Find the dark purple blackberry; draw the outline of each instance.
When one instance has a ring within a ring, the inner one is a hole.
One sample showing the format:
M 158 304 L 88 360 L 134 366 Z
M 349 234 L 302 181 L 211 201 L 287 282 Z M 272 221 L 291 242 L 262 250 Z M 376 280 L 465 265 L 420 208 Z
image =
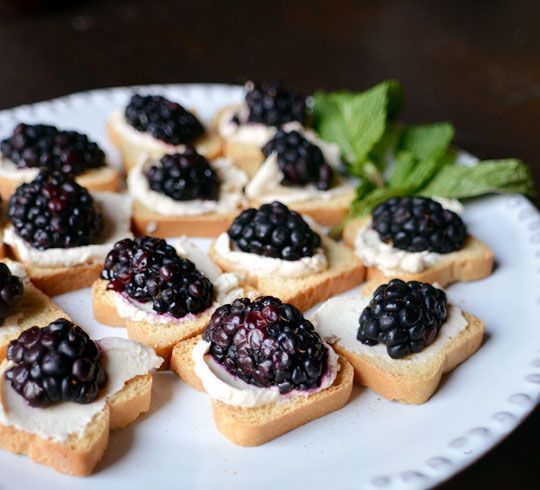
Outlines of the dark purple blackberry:
M 167 313 L 177 318 L 183 317 L 190 313 L 195 314 L 205 310 L 213 303 L 213 285 L 195 266 L 191 261 L 179 257 L 175 249 L 164 240 L 151 237 L 138 237 L 134 239 L 125 239 L 117 242 L 106 258 L 104 268 L 101 274 L 101 278 L 109 281 L 107 288 L 125 294 L 140 302 L 152 301 L 154 310 L 161 314 Z
M 95 142 L 90 141 L 86 135 L 73 131 L 60 130 L 54 126 L 38 124 L 30 125 L 21 123 L 15 127 L 11 136 L 0 143 L 0 151 L 3 156 L 11 160 L 20 168 L 30 168 L 34 167 L 59 170 L 66 173 L 77 175 L 91 169 L 105 166 L 105 154 Z
M 227 232 L 231 240 L 241 251 L 291 261 L 312 256 L 321 244 L 320 236 L 314 232 L 299 214 L 278 201 L 274 201 L 270 204 L 264 204 L 258 209 L 249 208 L 236 217 Z
M 403 358 L 409 354 L 419 352 L 432 343 L 447 318 L 447 300 L 445 292 L 429 284 L 415 281 L 405 282 L 399 279 L 393 279 L 387 284 L 379 286 L 369 304 L 360 315 L 357 339 L 365 345 L 374 345 L 380 342 L 386 345 L 388 354 L 393 359 Z
M 249 110 L 248 121 L 253 122 L 261 123 L 268 126 L 279 126 L 291 121 L 297 121 L 303 124 L 306 119 L 306 97 L 289 91 L 283 88 L 279 82 L 275 81 L 267 81 L 259 84 L 251 83 L 247 83 L 248 91 L 245 98 Z
M 136 94 L 132 97 L 125 110 L 125 116 L 128 123 L 139 131 L 148 133 L 156 138 L 172 145 L 189 144 L 204 134 L 204 128 L 198 119 L 194 115 L 179 104 L 157 95 L 150 95 L 144 96 Z
M 36 407 L 45 407 L 58 402 L 67 401 L 85 404 L 95 401 L 100 390 L 106 385 L 107 376 L 101 364 L 101 353 L 95 342 L 89 338 L 84 330 L 65 319 L 59 319 L 42 328 L 35 326 L 23 332 L 17 339 L 10 342 L 7 352 L 7 359 L 15 364 L 5 372 L 5 376 L 15 391 L 25 398 L 29 405 Z
M 311 323 L 303 317 L 300 311 L 292 305 L 283 303 L 277 298 L 267 296 L 251 301 L 246 298 L 236 300 L 232 303 L 220 307 L 216 310 L 203 334 L 203 339 L 211 343 L 210 352 L 214 359 L 219 363 L 231 374 L 250 384 L 260 387 L 268 387 L 277 386 L 283 395 L 294 389 L 307 390 L 319 387 L 321 380 L 327 370 L 328 352 Z
M 162 157 L 158 164 L 153 165 L 146 170 L 146 176 L 151 189 L 167 196 L 177 201 L 189 201 L 197 199 L 210 200 L 217 200 L 219 196 L 220 184 L 219 177 L 208 161 L 191 147 L 187 147 L 183 153 L 168 154 Z
M 442 207 L 440 203 L 429 198 L 421 197 L 396 197 L 388 200 L 376 207 L 373 213 L 373 227 L 383 242 L 390 243 L 397 248 L 412 252 L 429 251 L 444 254 L 461 249 L 467 236 L 467 229 L 459 215 Z
M 9 200 L 8 214 L 18 235 L 35 248 L 41 250 L 52 248 L 69 248 L 88 245 L 97 237 L 102 228 L 102 219 L 92 197 L 86 189 L 76 183 L 73 176 L 57 171 L 42 170 L 32 182 L 20 185 Z
M 293 131 L 287 132 L 279 128 L 276 135 L 262 147 L 262 151 L 266 158 L 272 153 L 276 152 L 278 164 L 281 171 L 284 175 L 282 184 L 291 186 L 303 186 L 312 183 L 320 190 L 329 190 L 332 184 L 333 172 L 332 168 L 325 160 L 323 154 L 319 147 L 311 143 L 301 134 L 297 131 Z
M 24 286 L 22 280 L 18 277 L 12 274 L 8 266 L 4 263 L 0 261 L 0 326 L 10 313 L 12 309 L 20 300 L 24 291 Z

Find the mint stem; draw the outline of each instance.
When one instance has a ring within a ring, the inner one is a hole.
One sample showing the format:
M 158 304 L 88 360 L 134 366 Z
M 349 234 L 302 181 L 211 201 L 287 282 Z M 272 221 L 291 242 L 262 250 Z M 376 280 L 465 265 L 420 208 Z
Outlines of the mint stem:
M 380 188 L 384 187 L 385 183 L 384 179 L 382 175 L 374 163 L 370 161 L 366 161 L 364 165 L 362 170 L 368 180 L 369 180 L 375 185 Z

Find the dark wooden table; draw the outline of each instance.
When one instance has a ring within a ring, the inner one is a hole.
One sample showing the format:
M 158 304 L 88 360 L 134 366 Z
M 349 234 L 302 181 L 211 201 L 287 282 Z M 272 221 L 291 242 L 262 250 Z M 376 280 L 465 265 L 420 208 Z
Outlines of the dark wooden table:
M 457 129 L 457 143 L 481 157 L 518 157 L 530 164 L 536 179 L 540 183 L 540 1 L 355 1 L 310 2 L 297 0 L 280 2 L 181 0 L 103 0 L 99 1 L 21 0 L 28 12 L 18 14 L 12 6 L 18 0 L 0 0 L 0 109 L 93 88 L 161 82 L 241 82 L 247 78 L 262 79 L 277 76 L 307 93 L 319 88 L 363 89 L 385 78 L 399 78 L 408 95 L 403 119 L 410 123 L 450 120 Z M 536 466 L 540 428 L 540 414 L 538 409 L 516 432 L 475 465 L 442 486 L 447 488 L 539 488 L 540 480 Z

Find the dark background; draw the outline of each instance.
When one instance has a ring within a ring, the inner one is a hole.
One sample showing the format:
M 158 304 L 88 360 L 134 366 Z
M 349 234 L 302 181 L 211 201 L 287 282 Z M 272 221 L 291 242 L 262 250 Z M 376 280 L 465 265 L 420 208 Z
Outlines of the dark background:
M 457 127 L 456 143 L 482 158 L 519 157 L 531 165 L 537 184 L 540 180 L 540 1 L 340 1 L 311 2 L 296 0 L 269 2 L 249 0 L 236 1 L 114 0 L 79 1 L 45 0 L 0 0 L 0 109 L 93 88 L 151 83 L 198 82 L 242 82 L 246 79 L 282 78 L 292 87 L 309 93 L 317 89 L 363 89 L 385 78 L 397 78 L 404 86 L 407 98 L 403 119 L 411 123 L 449 120 Z M 482 460 L 441 487 L 444 488 L 540 488 L 537 468 L 540 415 L 538 409 L 517 431 Z

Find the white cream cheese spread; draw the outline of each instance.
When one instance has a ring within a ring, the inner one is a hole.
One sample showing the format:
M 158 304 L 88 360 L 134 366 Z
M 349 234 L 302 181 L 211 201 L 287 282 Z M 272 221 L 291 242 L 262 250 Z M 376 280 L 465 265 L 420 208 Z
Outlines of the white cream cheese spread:
M 373 357 L 381 357 L 389 359 L 386 345 L 381 343 L 371 346 L 363 344 L 356 339 L 360 315 L 371 299 L 363 297 L 336 297 L 328 300 L 316 311 L 310 319 L 321 337 L 331 343 L 336 343 L 351 352 Z M 449 340 L 460 334 L 468 325 L 467 321 L 462 312 L 457 306 L 449 304 L 447 309 L 448 313 L 447 320 L 442 326 L 433 343 L 420 352 L 408 356 L 395 362 L 404 363 L 421 363 L 437 355 Z
M 247 175 L 232 164 L 230 160 L 223 158 L 212 161 L 211 165 L 216 171 L 221 182 L 218 200 L 206 200 L 198 199 L 190 201 L 177 201 L 166 195 L 151 189 L 145 172 L 149 167 L 159 163 L 152 159 L 145 158 L 130 171 L 127 181 L 129 193 L 145 207 L 156 212 L 161 215 L 170 216 L 195 216 L 216 213 L 222 214 L 233 213 L 243 207 L 246 202 L 243 190 L 248 181 Z
M 368 219 L 358 231 L 355 238 L 355 251 L 358 257 L 363 261 L 366 266 L 375 267 L 388 276 L 395 275 L 401 273 L 419 273 L 427 268 L 435 265 L 443 259 L 450 260 L 460 251 L 447 254 L 440 254 L 428 251 L 414 252 L 399 249 L 382 241 L 379 237 L 378 233 L 372 228 L 372 220 Z M 461 213 L 463 208 L 459 201 L 439 198 L 436 198 L 444 207 L 457 213 Z
M 254 407 L 274 403 L 280 403 L 289 401 L 294 398 L 301 396 L 306 397 L 330 387 L 334 382 L 340 368 L 338 356 L 329 345 L 325 344 L 328 351 L 328 360 L 326 373 L 323 375 L 320 386 L 315 389 L 307 390 L 294 390 L 284 396 L 280 393 L 278 387 L 264 388 L 253 386 L 232 375 L 209 355 L 210 343 L 200 339 L 192 351 L 195 372 L 201 381 L 205 390 L 211 398 L 221 401 L 229 405 L 241 407 Z
M 4 157 L 0 157 L 0 178 L 3 179 L 13 180 L 15 179 L 22 182 L 29 182 L 35 178 L 39 173 L 39 168 L 19 168 L 13 161 L 9 159 Z
M 71 435 L 79 435 L 83 433 L 96 415 L 103 410 L 107 399 L 122 389 L 127 381 L 137 376 L 146 374 L 160 367 L 162 359 L 156 355 L 151 348 L 126 339 L 110 337 L 98 340 L 97 343 L 103 352 L 102 363 L 108 377 L 108 382 L 96 401 L 89 404 L 79 404 L 72 402 L 63 402 L 44 408 L 37 408 L 29 406 L 23 397 L 16 393 L 9 382 L 4 377 L 4 371 L 10 367 L 10 363 L 5 361 L 0 370 L 0 423 L 22 430 L 39 435 L 40 437 L 56 441 L 64 441 Z
M 230 238 L 226 232 L 218 236 L 214 245 L 216 253 L 223 258 L 251 274 L 264 276 L 272 274 L 287 278 L 298 278 L 321 272 L 328 268 L 328 261 L 325 253 L 322 247 L 316 249 L 314 255 L 310 257 L 304 257 L 298 260 L 292 261 L 288 261 L 277 258 L 261 256 L 253 253 L 244 252 L 239 250 L 233 250 Z
M 22 262 L 41 267 L 70 267 L 94 261 L 103 261 L 108 253 L 116 242 L 127 237 L 133 237 L 130 230 L 132 201 L 129 196 L 106 192 L 91 192 L 103 218 L 103 228 L 96 243 L 88 245 L 69 248 L 53 248 L 42 250 L 34 248 L 18 235 L 11 224 L 4 230 L 4 242 L 15 248 Z

